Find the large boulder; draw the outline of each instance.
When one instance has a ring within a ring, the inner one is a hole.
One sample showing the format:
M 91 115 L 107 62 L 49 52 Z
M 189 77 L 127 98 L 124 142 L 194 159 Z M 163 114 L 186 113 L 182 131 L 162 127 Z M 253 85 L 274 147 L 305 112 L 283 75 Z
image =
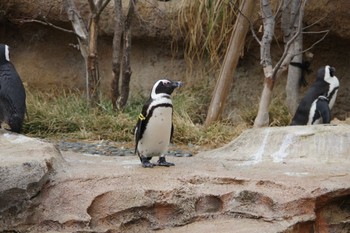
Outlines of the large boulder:
M 156 167 L 152 169 L 143 169 L 137 156 L 115 157 L 93 156 L 68 152 L 62 153 L 67 163 L 61 163 L 66 169 L 60 168 L 49 180 L 39 194 L 32 196 L 31 201 L 37 203 L 28 209 L 25 221 L 10 225 L 1 225 L 3 230 L 18 230 L 30 232 L 149 232 L 155 230 L 162 232 L 272 232 L 348 232 L 350 211 L 350 176 L 349 171 L 350 125 L 326 126 L 313 126 L 253 129 L 248 130 L 227 146 L 211 151 L 201 153 L 189 158 L 181 158 L 169 157 L 168 160 L 177 164 L 174 168 Z
M 41 192 L 44 185 L 49 182 L 56 170 L 61 169 L 63 164 L 65 163 L 60 153 L 52 144 L 18 134 L 11 133 L 1 130 L 0 133 L 0 194 L 0 230 L 6 229 L 11 230 L 13 226 L 19 223 L 24 223 L 28 213 L 28 209 L 34 206 L 36 198 Z

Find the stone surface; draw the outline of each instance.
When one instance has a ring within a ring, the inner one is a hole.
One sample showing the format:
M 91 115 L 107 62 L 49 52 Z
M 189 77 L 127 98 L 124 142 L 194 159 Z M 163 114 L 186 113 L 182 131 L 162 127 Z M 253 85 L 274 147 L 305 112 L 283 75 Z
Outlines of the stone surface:
M 124 157 L 100 156 L 67 152 L 62 152 L 66 162 L 59 162 L 61 168 L 54 169 L 54 175 L 50 174 L 39 192 L 32 196 L 22 212 L 23 219 L 3 215 L 0 230 L 12 230 L 30 232 L 147 232 L 155 230 L 162 232 L 286 232 L 350 232 L 350 176 L 349 171 L 350 125 L 332 126 L 291 127 L 254 129 L 248 130 L 227 146 L 190 157 L 169 157 L 168 161 L 175 162 L 176 166 L 171 168 L 157 167 L 150 169 L 143 169 L 137 157 L 128 156 Z M 28 175 L 38 176 L 34 172 L 25 174 L 27 181 L 18 182 L 18 187 L 28 187 L 25 183 L 40 183 L 45 172 L 34 181 Z M 28 140 L 32 143 L 38 141 L 22 136 L 11 139 L 12 143 Z M 2 176 L 2 185 L 7 185 L 11 178 Z M 44 143 L 44 148 L 51 148 L 56 158 L 60 157 L 54 149 Z M 17 143 L 16 150 L 22 151 L 21 146 Z M 26 160 L 22 160 L 18 163 L 21 167 Z M 3 134 L 1 140 L 5 140 L 7 136 Z M 33 157 L 26 157 L 31 162 Z M 1 164 L 2 172 L 5 167 Z
M 2 226 L 11 225 L 16 222 L 21 222 L 27 213 L 27 209 L 31 207 L 34 203 L 36 198 L 40 193 L 43 187 L 51 178 L 55 171 L 62 168 L 65 162 L 60 153 L 52 144 L 47 143 L 21 135 L 10 133 L 0 129 L 0 148 L 1 146 L 0 158 L 0 230 Z

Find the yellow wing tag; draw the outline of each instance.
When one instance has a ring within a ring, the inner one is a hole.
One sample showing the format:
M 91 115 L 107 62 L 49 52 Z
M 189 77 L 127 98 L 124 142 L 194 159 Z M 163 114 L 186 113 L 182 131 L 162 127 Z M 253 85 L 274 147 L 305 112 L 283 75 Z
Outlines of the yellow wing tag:
M 139 118 L 141 121 L 145 120 L 146 118 L 142 115 L 144 114 L 140 113 Z

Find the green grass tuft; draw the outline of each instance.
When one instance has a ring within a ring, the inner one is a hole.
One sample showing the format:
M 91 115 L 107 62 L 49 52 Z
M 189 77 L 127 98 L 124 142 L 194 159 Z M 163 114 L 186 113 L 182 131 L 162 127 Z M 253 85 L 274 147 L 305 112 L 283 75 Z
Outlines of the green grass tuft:
M 126 142 L 133 146 L 134 137 L 133 131 L 143 104 L 147 97 L 131 97 L 124 111 L 125 112 L 115 112 L 112 107 L 111 102 L 107 99 L 103 99 L 98 107 L 91 108 L 86 104 L 85 97 L 80 91 L 54 91 L 47 93 L 36 91 L 27 90 L 27 104 L 28 116 L 25 121 L 23 128 L 23 133 L 29 136 L 52 139 L 74 140 L 108 140 L 118 142 Z M 228 120 L 223 120 L 212 125 L 206 128 L 203 124 L 209 101 L 207 93 L 211 90 L 204 88 L 195 89 L 191 88 L 187 89 L 184 88 L 176 92 L 173 97 L 174 109 L 174 142 L 178 145 L 186 146 L 191 144 L 211 148 L 221 146 L 229 142 L 236 137 L 244 130 L 252 126 L 257 113 L 257 105 L 241 110 L 241 114 L 242 122 L 234 123 Z M 287 109 L 283 104 L 282 98 L 275 98 L 272 103 L 270 109 L 270 116 L 271 126 L 281 126 L 288 125 L 291 117 Z

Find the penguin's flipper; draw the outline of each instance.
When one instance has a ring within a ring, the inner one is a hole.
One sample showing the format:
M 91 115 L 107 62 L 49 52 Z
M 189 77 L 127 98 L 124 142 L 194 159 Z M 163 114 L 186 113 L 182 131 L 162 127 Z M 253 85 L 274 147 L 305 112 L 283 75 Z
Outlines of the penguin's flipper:
M 137 123 L 134 131 L 135 137 L 135 154 L 137 153 L 137 149 L 139 140 L 141 140 L 143 133 L 145 129 L 145 121 L 146 119 L 147 109 L 151 101 L 151 99 L 149 99 L 143 107 L 142 110 L 143 111 L 139 114 Z
M 167 162 L 165 159 L 165 157 L 160 157 L 158 161 L 157 160 L 157 165 L 160 166 L 167 166 L 165 167 L 175 166 L 175 164 L 173 163 Z
M 135 153 L 134 151 L 135 155 L 137 153 L 138 143 L 140 139 L 141 135 L 141 123 L 142 123 L 140 119 L 137 122 L 137 123 L 134 130 L 135 142 Z
M 173 136 L 174 130 L 174 126 L 172 123 L 171 130 L 170 139 L 170 143 L 173 143 Z
M 316 108 L 322 118 L 322 122 L 325 124 L 329 124 L 331 119 L 331 115 L 329 105 L 328 100 L 323 98 L 319 98 L 316 105 Z

